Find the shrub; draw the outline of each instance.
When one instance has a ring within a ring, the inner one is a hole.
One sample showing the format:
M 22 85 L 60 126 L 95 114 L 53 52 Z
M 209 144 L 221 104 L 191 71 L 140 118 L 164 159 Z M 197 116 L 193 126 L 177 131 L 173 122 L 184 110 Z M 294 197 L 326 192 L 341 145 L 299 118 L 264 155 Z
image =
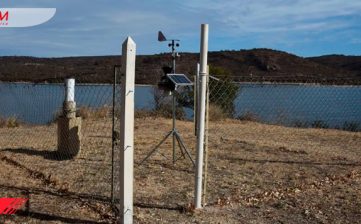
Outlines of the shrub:
M 159 88 L 154 88 L 153 93 L 153 95 L 155 103 L 155 109 L 153 110 L 154 116 L 158 116 L 168 118 L 172 118 L 172 98 L 173 96 L 167 94 L 161 90 L 157 89 Z M 184 100 L 185 95 L 179 94 L 177 94 L 176 97 L 177 101 L 176 106 L 176 119 L 182 120 L 186 119 L 186 116 L 183 107 L 186 105 L 184 105 L 180 102 L 180 99 Z
M 154 109 L 154 114 L 157 116 L 159 116 L 167 118 L 172 118 L 173 116 L 172 106 L 171 105 L 163 104 L 163 105 L 159 107 L 155 110 Z M 183 109 L 183 107 L 176 107 L 176 112 L 175 110 L 176 118 L 176 119 L 183 120 L 187 119 L 186 118 L 185 113 Z
M 111 112 L 112 108 L 108 106 L 104 106 L 99 108 L 92 108 L 83 106 L 78 108 L 76 112 L 76 116 L 82 117 L 83 119 L 87 119 L 92 118 L 99 119 L 106 118 L 109 114 L 110 116 Z
M 11 117 L 7 119 L 7 127 L 12 128 L 20 126 L 20 124 L 19 120 L 15 117 Z
M 134 117 L 137 118 L 141 118 L 152 117 L 156 116 L 156 114 L 154 110 L 136 110 L 134 114 Z
M 325 121 L 321 120 L 315 120 L 311 125 L 311 127 L 316 128 L 325 129 L 329 128 L 329 126 Z
M 16 116 L 10 116 L 12 117 L 4 118 L 0 117 L 0 128 L 5 128 L 3 127 L 12 128 L 19 127 L 21 122 L 19 120 Z
M 248 121 L 252 121 L 257 122 L 255 121 L 260 121 L 260 119 L 257 115 L 257 114 L 254 113 L 249 111 L 246 111 L 246 112 L 239 116 L 238 118 L 239 120 Z
M 209 108 L 209 120 L 212 121 L 216 121 L 223 120 L 227 118 L 227 114 L 225 113 L 224 113 L 223 109 L 219 106 L 215 104 L 210 104 L 208 110 Z
M 309 127 L 308 123 L 303 121 L 298 120 L 293 123 L 293 127 L 301 128 L 305 128 Z
M 209 79 L 209 104 L 215 106 L 216 104 L 218 108 L 213 110 L 217 110 L 218 115 L 222 114 L 222 120 L 224 116 L 234 118 L 234 102 L 238 94 L 240 85 L 234 82 L 233 81 L 231 75 L 228 71 L 221 67 L 210 66 L 209 71 L 210 75 L 215 76 L 220 80 Z M 177 118 L 183 116 L 184 112 L 182 107 L 193 108 L 194 102 L 194 88 L 182 87 L 178 89 L 176 97 L 177 103 Z M 166 95 L 161 91 L 157 88 L 155 88 L 153 94 L 155 103 L 156 111 L 159 113 L 163 113 L 164 117 L 169 117 L 169 112 L 171 118 L 171 109 L 169 110 L 172 106 L 163 106 L 169 104 L 170 105 L 171 103 L 170 97 Z M 221 114 L 219 110 L 223 110 Z
M 234 102 L 238 94 L 240 88 L 239 84 L 233 82 L 231 75 L 228 71 L 221 67 L 211 66 L 209 68 L 209 74 L 221 79 L 219 80 L 214 80 L 210 77 L 209 84 L 209 99 L 210 103 L 218 105 L 223 111 L 227 116 L 233 118 L 235 110 L 234 106 Z
M 342 130 L 356 132 L 360 130 L 361 130 L 360 124 L 356 122 L 346 122 L 348 121 L 344 122 L 342 129 Z
M 6 127 L 6 119 L 5 119 L 1 117 L 0 118 L 0 128 Z

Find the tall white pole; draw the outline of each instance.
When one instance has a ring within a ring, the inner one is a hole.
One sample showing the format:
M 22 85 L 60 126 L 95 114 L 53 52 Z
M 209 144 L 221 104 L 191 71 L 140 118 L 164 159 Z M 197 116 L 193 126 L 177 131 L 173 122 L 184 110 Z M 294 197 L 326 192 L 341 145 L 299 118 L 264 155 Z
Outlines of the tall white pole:
M 208 24 L 201 24 L 201 35 L 200 58 L 200 88 L 199 97 L 200 101 L 199 106 L 199 114 L 197 136 L 197 151 L 196 164 L 195 187 L 195 208 L 202 208 L 202 201 L 201 203 L 202 195 L 202 187 L 203 165 L 204 143 L 205 117 L 205 111 L 206 91 L 207 69 L 208 44 Z
M 129 36 L 124 42 L 122 46 L 122 67 L 121 90 L 121 106 L 120 129 L 120 145 L 122 148 L 120 155 L 120 204 L 120 223 L 125 224 L 129 224 L 133 223 L 133 192 L 134 146 L 134 94 L 135 70 L 136 48 L 136 44 Z

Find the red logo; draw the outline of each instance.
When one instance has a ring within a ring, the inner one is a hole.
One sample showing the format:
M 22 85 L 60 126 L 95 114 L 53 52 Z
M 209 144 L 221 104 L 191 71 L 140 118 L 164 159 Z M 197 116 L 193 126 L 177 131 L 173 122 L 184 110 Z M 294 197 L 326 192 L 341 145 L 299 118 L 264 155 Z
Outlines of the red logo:
M 5 19 L 7 22 L 9 17 L 9 13 L 7 10 L 4 14 L 1 10 L 0 13 L 0 21 L 3 21 Z
M 0 215 L 11 215 L 15 213 L 19 209 L 28 201 L 28 199 L 22 198 L 0 198 Z
M 3 25 L 8 25 L 9 13 L 9 11 L 4 11 L 6 12 L 0 11 L 0 26 Z

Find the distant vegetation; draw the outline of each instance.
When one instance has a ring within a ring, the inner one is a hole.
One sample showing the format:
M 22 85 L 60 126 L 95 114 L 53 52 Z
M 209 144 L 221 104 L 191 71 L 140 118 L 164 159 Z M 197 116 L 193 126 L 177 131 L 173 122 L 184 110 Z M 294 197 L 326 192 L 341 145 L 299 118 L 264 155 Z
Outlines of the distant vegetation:
M 209 52 L 209 64 L 226 69 L 233 75 L 232 79 L 238 81 L 265 81 L 300 82 L 316 82 L 340 84 L 361 83 L 361 56 L 353 56 L 333 55 L 308 58 L 304 58 L 284 52 L 267 49 L 254 49 L 250 50 Z M 27 57 L 0 57 L 0 81 L 21 81 L 44 82 L 63 82 L 64 77 L 76 76 L 78 82 L 97 83 L 111 83 L 113 79 L 113 75 L 114 65 L 121 65 L 121 56 L 98 56 L 96 57 L 41 58 Z M 171 64 L 171 56 L 167 53 L 153 55 L 143 55 L 137 56 L 136 63 L 136 84 L 156 84 L 159 80 L 162 73 L 162 66 Z M 188 74 L 194 74 L 196 70 L 196 65 L 199 60 L 199 53 L 181 53 L 181 57 L 177 62 L 177 72 Z

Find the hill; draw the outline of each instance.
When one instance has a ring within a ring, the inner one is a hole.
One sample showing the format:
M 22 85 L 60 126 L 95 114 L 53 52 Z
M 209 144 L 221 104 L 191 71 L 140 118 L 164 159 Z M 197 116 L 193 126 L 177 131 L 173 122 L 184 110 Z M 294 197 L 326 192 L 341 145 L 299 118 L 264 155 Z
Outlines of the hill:
M 325 56 L 316 57 L 308 58 L 311 60 L 317 63 L 325 65 L 334 68 L 339 68 L 357 73 L 360 75 L 361 73 L 361 57 L 359 56 L 355 56 L 335 55 L 327 55 Z
M 215 66 L 223 67 L 227 70 L 234 76 L 234 80 L 245 81 L 257 80 L 272 81 L 305 82 L 332 82 L 337 79 L 347 80 L 347 82 L 358 83 L 361 81 L 361 56 L 347 56 L 335 55 L 307 58 L 300 57 L 285 52 L 267 49 L 254 49 L 250 50 L 209 52 L 209 64 Z M 0 57 L 0 81 L 53 82 L 62 82 L 64 77 L 77 76 L 78 82 L 103 83 L 112 82 L 113 78 L 114 65 L 119 65 L 121 62 L 121 56 L 68 57 L 66 58 L 46 58 L 24 57 L 10 56 L 12 57 Z M 167 53 L 152 55 L 141 55 L 137 56 L 136 67 L 136 84 L 156 84 L 162 74 L 162 66 L 171 64 L 171 56 Z M 180 53 L 181 56 L 177 62 L 177 72 L 191 75 L 195 74 L 199 54 L 193 53 Z

